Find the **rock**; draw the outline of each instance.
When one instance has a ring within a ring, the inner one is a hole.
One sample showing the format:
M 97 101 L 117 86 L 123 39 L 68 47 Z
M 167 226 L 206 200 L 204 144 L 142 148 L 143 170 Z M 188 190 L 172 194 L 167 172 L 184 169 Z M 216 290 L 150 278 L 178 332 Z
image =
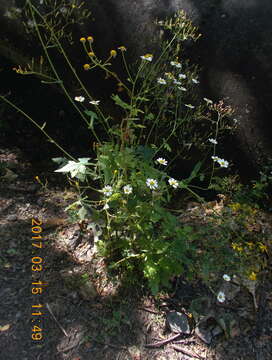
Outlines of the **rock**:
M 16 221 L 18 219 L 17 215 L 13 214 L 11 214 L 6 217 L 7 221 Z
M 211 332 L 213 338 L 214 337 L 220 335 L 224 332 L 223 331 L 221 327 L 217 325 L 217 326 L 214 327 Z
M 192 332 L 191 331 L 187 316 L 184 314 L 178 312 L 172 311 L 174 312 L 169 312 L 166 316 L 167 324 L 171 331 L 175 333 L 189 334 Z
M 212 340 L 212 335 L 210 330 L 208 328 L 207 330 L 201 327 L 197 326 L 195 329 L 195 333 L 201 340 L 207 344 L 210 344 Z

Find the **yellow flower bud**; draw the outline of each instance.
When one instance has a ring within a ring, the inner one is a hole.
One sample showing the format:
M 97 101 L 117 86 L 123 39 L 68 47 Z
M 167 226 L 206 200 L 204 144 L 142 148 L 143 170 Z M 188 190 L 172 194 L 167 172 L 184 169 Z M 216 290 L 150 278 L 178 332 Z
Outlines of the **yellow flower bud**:
M 123 52 L 127 50 L 125 46 L 122 46 L 118 47 L 119 50 Z
M 250 276 L 249 274 L 249 279 L 253 281 L 255 281 L 257 278 L 257 274 L 255 272 L 251 272 Z
M 95 53 L 93 52 L 88 52 L 89 57 L 94 57 L 95 55 Z
M 85 43 L 86 42 L 86 38 L 85 37 L 81 37 L 80 40 L 80 42 Z
M 88 36 L 87 39 L 90 43 L 93 43 L 94 39 L 92 36 Z
M 83 66 L 84 70 L 87 70 L 85 71 L 90 70 L 91 67 L 90 64 L 84 64 Z
M 111 50 L 110 53 L 111 57 L 116 57 L 117 53 L 116 50 Z

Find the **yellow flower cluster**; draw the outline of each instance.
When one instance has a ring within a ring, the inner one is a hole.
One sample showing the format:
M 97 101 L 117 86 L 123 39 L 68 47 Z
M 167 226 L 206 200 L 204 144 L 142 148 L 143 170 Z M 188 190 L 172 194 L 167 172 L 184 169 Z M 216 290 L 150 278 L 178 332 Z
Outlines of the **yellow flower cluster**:
M 114 58 L 118 55 L 117 54 L 116 50 L 111 50 L 110 52 L 110 56 Z
M 235 243 L 232 243 L 231 246 L 233 249 L 234 250 L 238 252 L 242 252 L 243 251 L 243 247 L 239 244 Z

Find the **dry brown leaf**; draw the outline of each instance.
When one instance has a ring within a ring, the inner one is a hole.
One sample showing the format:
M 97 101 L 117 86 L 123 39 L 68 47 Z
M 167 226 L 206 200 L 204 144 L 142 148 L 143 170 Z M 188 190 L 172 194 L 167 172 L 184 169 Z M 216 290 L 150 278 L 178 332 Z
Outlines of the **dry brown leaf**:
M 0 331 L 3 332 L 9 330 L 9 329 L 11 325 L 9 324 L 7 324 L 3 326 L 0 326 Z

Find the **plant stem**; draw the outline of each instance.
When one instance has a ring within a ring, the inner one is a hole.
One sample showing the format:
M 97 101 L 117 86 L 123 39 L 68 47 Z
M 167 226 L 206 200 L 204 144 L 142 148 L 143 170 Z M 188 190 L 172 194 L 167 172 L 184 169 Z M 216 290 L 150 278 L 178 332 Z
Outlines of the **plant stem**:
M 1 95 L 0 94 L 0 98 L 16 110 L 33 123 L 49 140 L 52 143 L 56 146 L 69 158 L 75 161 L 77 161 L 74 157 L 64 150 L 44 129 L 43 126 L 41 126 L 32 118 L 21 109 L 11 102 L 5 97 Z

